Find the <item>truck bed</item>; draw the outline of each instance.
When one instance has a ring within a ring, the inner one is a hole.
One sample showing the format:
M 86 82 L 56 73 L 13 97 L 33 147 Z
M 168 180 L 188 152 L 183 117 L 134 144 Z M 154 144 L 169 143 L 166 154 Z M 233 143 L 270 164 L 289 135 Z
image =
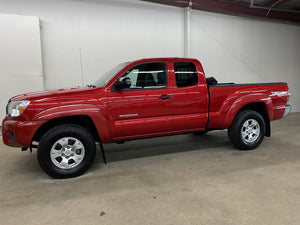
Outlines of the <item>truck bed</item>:
M 226 119 L 231 113 L 231 108 L 237 107 L 235 106 L 241 102 L 246 103 L 251 101 L 251 96 L 255 97 L 255 96 L 259 95 L 263 96 L 261 98 L 269 99 L 269 105 L 271 108 L 272 112 L 269 119 L 272 120 L 280 119 L 283 114 L 285 109 L 284 107 L 289 95 L 288 90 L 287 83 L 283 82 L 275 82 L 273 83 L 247 83 L 243 84 L 227 83 L 219 83 L 215 85 L 208 85 L 209 89 L 210 101 L 209 112 L 210 122 L 208 128 L 224 128 L 223 121 L 228 120 Z M 244 96 L 247 96 L 247 99 L 244 99 Z
M 209 85 L 209 87 L 221 87 L 236 86 L 255 86 L 270 85 L 275 85 L 288 84 L 285 82 L 279 82 L 263 83 L 247 83 L 237 84 L 233 82 L 228 82 L 230 83 L 219 83 L 215 85 Z

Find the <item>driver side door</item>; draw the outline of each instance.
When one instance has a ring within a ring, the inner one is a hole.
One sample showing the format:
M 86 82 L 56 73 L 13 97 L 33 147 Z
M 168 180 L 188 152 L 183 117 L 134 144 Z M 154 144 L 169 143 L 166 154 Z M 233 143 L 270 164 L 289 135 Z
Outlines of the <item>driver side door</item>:
M 169 87 L 169 83 L 167 65 L 165 62 L 151 62 L 149 63 L 144 63 L 134 66 L 124 73 L 121 77 L 129 77 L 131 81 L 131 87 L 120 90 L 116 90 L 113 86 L 108 92 L 109 125 L 112 139 L 134 138 L 150 136 L 157 134 L 162 134 L 173 129 L 173 114 L 172 110 L 173 98 L 173 90 Z

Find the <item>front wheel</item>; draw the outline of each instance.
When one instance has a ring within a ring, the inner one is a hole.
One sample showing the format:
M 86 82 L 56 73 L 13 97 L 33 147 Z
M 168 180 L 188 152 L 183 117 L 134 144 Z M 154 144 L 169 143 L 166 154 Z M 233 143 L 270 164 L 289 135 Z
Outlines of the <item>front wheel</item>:
M 44 134 L 39 143 L 38 150 L 37 154 L 39 163 L 42 169 L 49 175 L 55 178 L 68 178 L 78 176 L 82 174 L 90 167 L 94 160 L 96 152 L 96 148 L 94 139 L 90 132 L 83 127 L 71 124 L 65 124 L 53 128 Z
M 260 145 L 264 138 L 265 134 L 266 127 L 265 122 L 261 114 L 255 111 L 251 110 L 246 110 L 237 114 L 236 118 L 234 120 L 228 130 L 228 134 L 230 142 L 239 149 L 244 150 L 251 150 L 256 148 Z

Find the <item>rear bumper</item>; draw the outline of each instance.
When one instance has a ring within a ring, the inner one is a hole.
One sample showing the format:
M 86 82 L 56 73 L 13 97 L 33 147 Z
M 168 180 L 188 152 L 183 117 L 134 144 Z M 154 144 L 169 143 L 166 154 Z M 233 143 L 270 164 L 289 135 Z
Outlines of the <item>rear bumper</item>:
M 285 107 L 285 111 L 283 115 L 284 118 L 286 116 L 290 113 L 291 109 L 291 105 L 286 105 Z
M 28 147 L 31 145 L 32 139 L 34 135 L 37 130 L 44 122 L 45 121 L 18 121 L 12 120 L 8 118 L 5 118 L 2 123 L 2 130 L 3 142 L 7 145 L 13 147 Z

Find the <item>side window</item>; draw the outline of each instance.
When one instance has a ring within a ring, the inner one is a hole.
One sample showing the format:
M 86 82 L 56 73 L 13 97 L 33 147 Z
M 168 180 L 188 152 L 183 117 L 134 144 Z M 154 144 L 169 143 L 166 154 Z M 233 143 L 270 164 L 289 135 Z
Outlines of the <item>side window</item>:
M 198 77 L 196 68 L 194 64 L 195 63 L 185 62 L 175 62 L 174 64 L 174 68 L 176 83 L 177 87 L 182 87 L 194 85 L 198 84 Z
M 128 70 L 123 76 L 128 77 L 131 79 L 131 85 L 130 89 L 154 88 L 162 88 L 167 87 L 167 68 L 166 63 L 162 62 L 154 62 L 152 63 L 148 63 L 140 64 Z

